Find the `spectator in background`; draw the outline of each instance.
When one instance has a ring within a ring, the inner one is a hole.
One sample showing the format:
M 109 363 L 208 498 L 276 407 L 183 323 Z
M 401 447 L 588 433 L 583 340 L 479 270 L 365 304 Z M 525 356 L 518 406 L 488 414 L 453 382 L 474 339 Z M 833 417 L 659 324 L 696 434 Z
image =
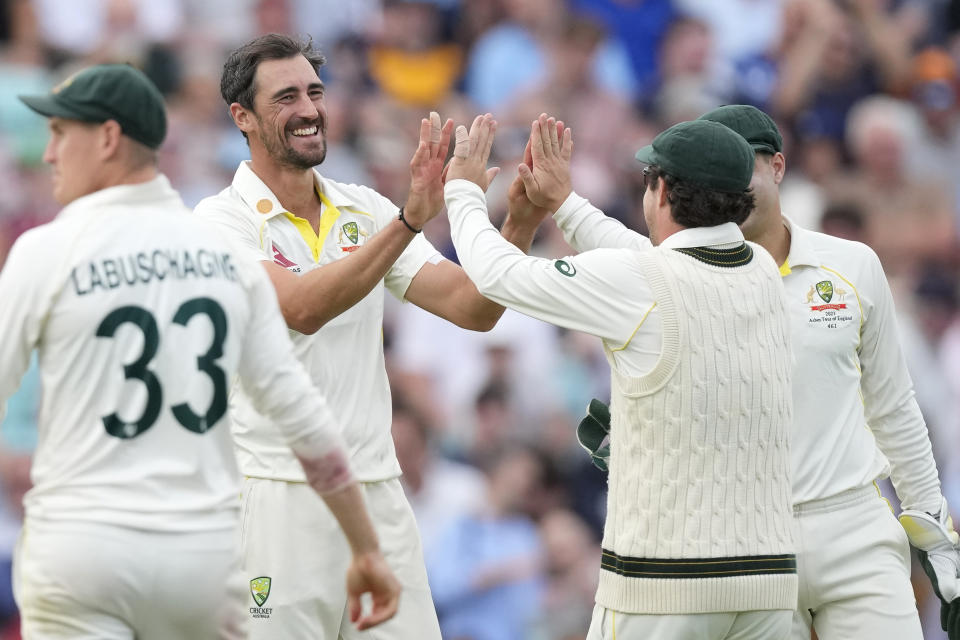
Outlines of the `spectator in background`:
M 637 87 L 633 97 L 642 100 L 655 90 L 658 79 L 656 71 L 659 67 L 659 54 L 663 37 L 670 25 L 677 17 L 672 0 L 571 0 L 570 4 L 574 13 L 585 15 L 600 21 L 610 34 L 614 35 L 624 47 L 630 62 Z
M 52 83 L 51 75 L 45 67 L 45 52 L 38 28 L 36 12 L 30 0 L 11 0 L 0 5 L 0 86 L 5 87 L 0 96 L 0 146 L 8 146 L 10 156 L 19 163 L 28 166 L 40 165 L 48 133 L 44 124 L 23 108 L 15 96 L 24 93 L 37 93 L 45 91 Z
M 493 329 L 486 333 L 465 332 L 412 305 L 395 305 L 393 314 L 394 326 L 388 357 L 392 374 L 392 388 L 434 421 L 447 446 L 451 447 L 464 459 L 474 460 L 470 451 L 476 438 L 478 425 L 491 415 L 477 410 L 477 399 L 491 382 L 508 390 L 523 385 L 524 393 L 503 393 L 511 420 L 528 435 L 536 433 L 544 418 L 559 406 L 562 390 L 560 379 L 565 371 L 561 363 L 563 350 L 554 328 L 516 312 L 507 310 Z M 573 417 L 579 414 L 584 403 L 578 403 Z M 491 443 L 498 447 L 502 435 Z
M 384 0 L 351 0 L 347 2 L 340 0 L 286 0 L 290 6 L 292 24 L 301 32 L 311 34 L 321 50 L 328 50 L 337 42 L 349 37 L 371 38 L 385 27 L 383 12 Z
M 42 36 L 47 45 L 65 56 L 85 57 L 90 60 L 139 59 L 151 44 L 172 42 L 185 27 L 183 0 L 166 0 L 159 2 L 152 0 L 88 0 L 82 3 L 71 0 L 33 0 Z
M 820 229 L 823 233 L 848 240 L 861 242 L 870 245 L 865 232 L 865 221 L 862 213 L 856 205 L 850 204 L 831 204 L 824 211 L 819 224 Z
M 864 212 L 867 236 L 891 279 L 915 274 L 920 265 L 928 261 L 949 260 L 957 248 L 957 236 L 954 225 L 952 197 L 942 184 L 911 177 L 907 170 L 907 154 L 919 141 L 919 120 L 913 105 L 887 97 L 876 96 L 860 101 L 850 113 L 847 126 L 847 144 L 856 163 L 851 171 L 832 177 L 827 186 L 828 198 L 835 202 L 852 203 Z
M 913 175 L 937 180 L 946 185 L 953 185 L 951 194 L 954 201 L 955 224 L 960 230 L 960 214 L 957 210 L 957 204 L 960 200 L 960 111 L 958 97 L 958 79 L 956 62 L 945 50 L 931 46 L 917 54 L 913 59 L 913 68 L 911 98 L 922 116 L 919 140 L 909 150 L 910 171 Z
M 677 7 L 685 14 L 699 18 L 709 25 L 716 42 L 715 53 L 722 67 L 723 77 L 728 78 L 734 63 L 748 57 L 761 54 L 773 47 L 780 36 L 785 0 L 727 0 L 720 2 L 713 0 L 674 0 Z
M 553 509 L 545 514 L 540 523 L 539 529 L 544 548 L 546 583 L 542 614 L 536 628 L 543 637 L 558 640 L 582 640 L 584 628 L 589 627 L 592 610 L 591 606 L 598 582 L 596 567 L 601 562 L 601 549 L 591 530 L 577 515 L 566 509 Z
M 433 428 L 421 414 L 394 396 L 392 423 L 392 433 L 397 456 L 402 472 L 401 482 L 414 513 L 424 548 L 433 548 L 439 536 L 447 530 L 452 523 L 465 516 L 478 513 L 485 500 L 485 480 L 482 474 L 474 467 L 447 459 L 439 454 L 435 445 L 436 439 Z
M 874 0 L 852 0 L 845 8 L 831 0 L 799 0 L 785 20 L 792 41 L 785 42 L 779 74 L 779 81 L 771 100 L 771 107 L 778 118 L 813 118 L 826 134 L 836 139 L 842 139 L 848 111 L 856 101 L 879 90 L 902 92 L 909 85 L 909 48 L 914 34 L 901 30 L 888 14 L 882 2 Z M 801 24 L 799 28 L 789 29 L 794 24 Z
M 702 112 L 723 103 L 723 92 L 717 84 L 712 70 L 713 36 L 707 23 L 695 17 L 683 17 L 672 23 L 663 39 L 661 46 L 658 76 L 659 86 L 649 105 L 661 126 L 668 127 L 679 122 L 695 119 Z
M 497 146 L 506 147 L 509 160 L 503 163 L 508 166 L 520 163 L 528 136 L 530 122 L 545 111 L 563 114 L 567 124 L 578 131 L 578 156 L 572 168 L 574 179 L 586 197 L 604 207 L 618 218 L 625 219 L 627 212 L 622 205 L 627 199 L 623 189 L 626 166 L 622 161 L 638 138 L 652 138 L 654 131 L 637 118 L 630 104 L 623 96 L 608 90 L 600 84 L 593 70 L 593 62 L 605 40 L 604 30 L 599 24 L 587 18 L 571 16 L 565 19 L 561 28 L 543 44 L 548 55 L 548 70 L 538 82 L 518 93 L 507 109 L 502 121 L 507 134 L 500 137 L 509 144 Z
M 443 17 L 437 4 L 427 1 L 389 0 L 383 10 L 384 26 L 369 52 L 370 74 L 382 91 L 399 102 L 422 107 L 441 103 L 453 88 L 461 73 L 463 52 L 459 45 L 444 39 Z
M 764 54 L 743 59 L 737 64 L 736 99 L 759 107 L 791 125 L 802 127 L 809 137 L 824 137 L 838 142 L 843 140 L 847 112 L 859 99 L 879 91 L 902 92 L 907 88 L 909 77 L 909 47 L 916 34 L 912 29 L 904 28 L 889 15 L 884 0 L 855 0 L 842 4 L 834 0 L 787 0 L 783 8 L 781 37 L 776 45 Z
M 534 524 L 524 511 L 543 474 L 543 469 L 536 455 L 527 449 L 512 447 L 508 444 L 486 467 L 487 489 L 484 503 L 480 511 L 457 518 L 437 540 L 437 544 L 426 552 L 427 571 L 444 638 L 469 638 L 473 640 L 525 640 L 528 636 L 528 627 L 539 617 L 543 593 L 542 544 Z
M 544 76 L 548 67 L 549 45 L 562 31 L 567 10 L 563 0 L 513 0 L 505 4 L 508 20 L 492 28 L 478 39 L 468 58 L 467 73 L 465 79 L 467 96 L 482 109 L 495 111 L 507 104 L 527 85 Z M 599 85 L 623 96 L 633 96 L 636 86 L 636 80 L 622 43 L 617 40 L 606 39 L 599 48 L 592 64 Z

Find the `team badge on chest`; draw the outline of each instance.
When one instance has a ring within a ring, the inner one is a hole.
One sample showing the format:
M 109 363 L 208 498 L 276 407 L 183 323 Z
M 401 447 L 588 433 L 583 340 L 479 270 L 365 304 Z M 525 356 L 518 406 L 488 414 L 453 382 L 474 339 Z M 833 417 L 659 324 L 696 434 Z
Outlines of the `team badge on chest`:
M 820 326 L 832 329 L 846 326 L 853 320 L 853 316 L 844 300 L 848 294 L 844 288 L 837 286 L 830 280 L 824 280 L 812 284 L 805 296 L 805 304 L 809 309 L 808 325 L 813 326 Z
M 345 222 L 340 228 L 338 235 L 338 244 L 343 252 L 351 252 L 357 250 L 364 242 L 369 233 L 360 227 L 356 221 Z

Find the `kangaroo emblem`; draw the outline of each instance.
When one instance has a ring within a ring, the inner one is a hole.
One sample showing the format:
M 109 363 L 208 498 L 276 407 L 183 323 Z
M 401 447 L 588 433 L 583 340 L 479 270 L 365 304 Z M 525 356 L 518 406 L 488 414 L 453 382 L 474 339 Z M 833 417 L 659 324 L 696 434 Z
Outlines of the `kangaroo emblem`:
M 806 303 L 810 305 L 813 301 L 813 297 L 815 292 L 815 288 L 812 284 L 806 296 Z

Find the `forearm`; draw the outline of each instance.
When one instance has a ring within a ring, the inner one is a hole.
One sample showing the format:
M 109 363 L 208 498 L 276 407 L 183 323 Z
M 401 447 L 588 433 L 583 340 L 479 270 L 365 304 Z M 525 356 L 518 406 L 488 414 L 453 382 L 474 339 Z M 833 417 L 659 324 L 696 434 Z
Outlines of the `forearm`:
M 508 214 L 501 228 L 500 232 L 503 237 L 523 252 L 528 253 L 532 245 L 538 226 L 539 225 L 525 224 L 518 223 L 508 212 Z
M 475 285 L 471 281 L 468 286 L 464 285 L 459 304 L 472 319 L 479 325 L 493 327 L 505 311 L 505 307 L 492 301 L 480 294 Z M 524 253 L 528 253 L 537 229 L 515 224 L 508 216 L 500 230 L 501 236 Z
M 393 220 L 389 225 L 376 234 L 358 250 L 346 257 L 315 269 L 296 279 L 295 286 L 278 288 L 278 296 L 285 320 L 290 328 L 308 334 L 315 332 L 329 321 L 358 303 L 379 283 L 415 236 L 400 220 Z
M 811 30 L 801 36 L 798 42 L 785 56 L 781 65 L 780 80 L 772 98 L 773 111 L 780 117 L 789 118 L 796 114 L 806 103 L 809 99 L 825 53 L 829 44 L 829 32 L 817 30 Z
M 322 494 L 322 498 L 340 525 L 349 543 L 355 557 L 379 551 L 379 542 L 366 508 L 360 488 L 357 482 L 353 482 L 337 491 Z
M 891 467 L 891 478 L 903 508 L 933 513 L 939 509 L 942 497 L 936 466 L 928 433 L 918 406 L 912 396 L 896 411 L 881 418 L 870 420 L 870 426 L 881 452 L 889 459 Z
M 632 303 L 629 299 L 611 299 L 610 292 L 621 286 L 620 278 L 630 281 L 617 261 L 601 264 L 605 257 L 596 255 L 590 272 L 573 279 L 565 268 L 577 271 L 564 261 L 557 261 L 527 256 L 502 238 L 488 221 L 482 193 L 463 181 L 447 184 L 446 194 L 452 237 L 464 270 L 481 294 L 500 304 L 546 322 L 570 329 L 585 332 L 620 344 L 630 336 L 637 325 L 631 321 L 621 322 L 634 314 L 634 310 L 618 308 L 620 303 Z
M 865 31 L 868 43 L 876 59 L 885 89 L 891 92 L 899 92 L 909 83 L 910 71 L 910 44 L 908 39 L 889 17 L 878 11 L 872 12 L 861 12 L 860 19 Z

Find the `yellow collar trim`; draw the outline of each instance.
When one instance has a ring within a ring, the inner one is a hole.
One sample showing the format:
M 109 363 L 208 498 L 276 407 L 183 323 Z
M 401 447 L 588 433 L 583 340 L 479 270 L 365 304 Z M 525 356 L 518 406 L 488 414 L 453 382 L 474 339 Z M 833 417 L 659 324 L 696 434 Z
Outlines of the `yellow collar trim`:
M 310 249 L 315 263 L 319 261 L 319 256 L 327 236 L 341 213 L 318 188 L 317 193 L 324 206 L 321 216 L 318 231 L 315 233 L 310 222 L 289 212 L 283 212 L 284 216 L 293 223 L 307 245 Z
M 782 278 L 792 273 L 792 270 L 789 263 L 789 258 L 787 258 L 781 266 L 780 264 L 779 271 Z

